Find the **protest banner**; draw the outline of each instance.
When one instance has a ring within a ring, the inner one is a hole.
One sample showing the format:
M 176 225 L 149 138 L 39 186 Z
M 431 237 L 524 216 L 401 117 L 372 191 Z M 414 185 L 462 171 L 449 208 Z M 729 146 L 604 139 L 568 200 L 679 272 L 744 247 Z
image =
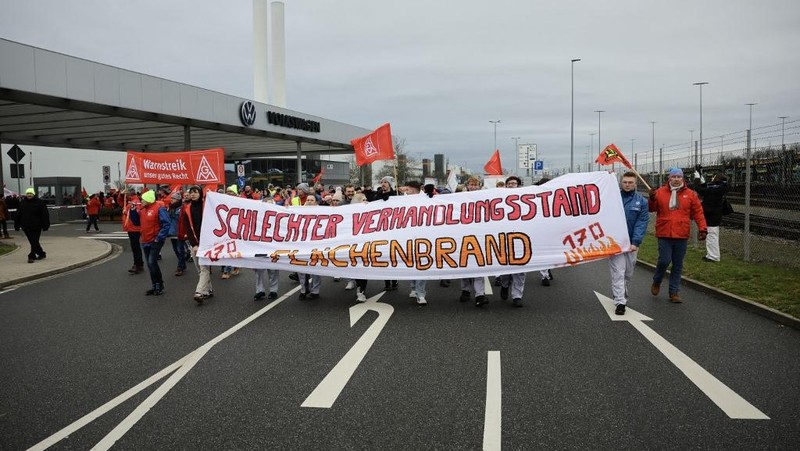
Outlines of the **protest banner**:
M 141 152 L 127 151 L 125 184 L 167 184 L 171 185 L 192 184 L 202 185 L 213 184 L 225 185 L 224 158 L 224 150 L 220 148 L 206 150 L 179 152 Z
M 630 245 L 618 185 L 614 176 L 604 171 L 563 175 L 545 185 L 510 189 L 498 188 L 429 197 L 423 195 L 395 196 L 388 200 L 334 207 L 324 206 L 285 207 L 216 193 L 207 193 L 198 255 L 202 264 L 274 269 L 327 276 L 372 279 L 416 279 L 463 278 L 524 272 L 578 264 L 607 257 L 627 250 Z

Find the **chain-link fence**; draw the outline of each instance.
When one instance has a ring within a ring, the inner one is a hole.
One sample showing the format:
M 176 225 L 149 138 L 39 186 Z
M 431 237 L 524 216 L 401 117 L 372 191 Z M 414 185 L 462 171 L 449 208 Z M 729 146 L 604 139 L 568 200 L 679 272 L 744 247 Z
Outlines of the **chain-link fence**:
M 769 263 L 792 267 L 800 267 L 800 202 L 800 143 L 774 146 L 752 146 L 748 165 L 746 140 L 744 147 L 711 150 L 701 153 L 696 143 L 693 149 L 687 147 L 683 156 L 672 152 L 669 158 L 657 158 L 664 153 L 659 149 L 655 152 L 656 160 L 641 158 L 635 164 L 637 170 L 652 188 L 665 183 L 670 168 L 679 167 L 684 171 L 687 183 L 691 184 L 698 166 L 701 174 L 708 182 L 715 174 L 724 174 L 728 180 L 729 191 L 727 196 L 735 212 L 724 217 L 720 230 L 720 247 L 724 253 L 749 261 Z M 616 171 L 621 174 L 626 169 L 617 167 Z

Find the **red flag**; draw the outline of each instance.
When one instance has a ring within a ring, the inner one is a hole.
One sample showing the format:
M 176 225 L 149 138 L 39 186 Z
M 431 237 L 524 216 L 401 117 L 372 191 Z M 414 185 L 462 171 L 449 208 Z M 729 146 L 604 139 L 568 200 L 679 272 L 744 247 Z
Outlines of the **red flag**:
M 492 156 L 489 160 L 484 167 L 484 172 L 488 175 L 503 175 L 503 172 L 499 152 L 499 150 L 495 150 Z
M 86 187 L 82 187 L 81 193 L 81 197 L 83 198 L 87 198 L 88 197 L 88 193 L 85 188 Z
M 320 182 L 324 173 L 324 168 L 321 168 L 320 170 L 312 180 L 313 183 L 316 184 Z
M 351 143 L 355 149 L 356 164 L 359 166 L 379 160 L 383 160 L 394 159 L 394 153 L 391 133 L 390 124 L 386 123 L 368 135 L 352 140 Z
M 631 164 L 616 146 L 612 143 L 607 146 L 598 156 L 595 161 L 597 163 L 601 165 L 609 165 L 619 161 L 621 163 L 629 169 L 633 169 Z

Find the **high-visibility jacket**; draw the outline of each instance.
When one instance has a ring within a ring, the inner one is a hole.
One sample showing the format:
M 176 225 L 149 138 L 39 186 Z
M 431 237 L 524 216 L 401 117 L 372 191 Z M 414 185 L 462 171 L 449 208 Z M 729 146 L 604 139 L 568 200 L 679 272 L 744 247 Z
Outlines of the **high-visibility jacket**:
M 140 208 L 136 210 L 140 221 L 141 233 L 140 243 L 145 244 L 159 242 L 163 243 L 168 236 L 170 225 L 170 218 L 162 204 L 157 202 Z

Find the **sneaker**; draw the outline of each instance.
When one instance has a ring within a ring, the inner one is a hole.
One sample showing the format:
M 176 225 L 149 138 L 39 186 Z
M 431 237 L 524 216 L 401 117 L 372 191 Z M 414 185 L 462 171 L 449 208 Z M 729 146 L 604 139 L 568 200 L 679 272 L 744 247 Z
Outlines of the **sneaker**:
M 615 314 L 618 315 L 623 315 L 625 314 L 626 306 L 623 304 L 617 304 L 615 310 Z
M 412 290 L 409 294 L 409 298 L 413 298 L 417 297 L 417 295 L 416 291 Z
M 214 297 L 214 295 L 213 290 L 209 290 L 209 292 L 203 296 L 206 298 L 210 298 Z
M 225 272 L 221 274 L 221 279 L 226 280 L 230 278 L 230 274 Z
M 489 302 L 485 295 L 478 295 L 480 296 L 476 296 L 475 300 L 476 304 L 476 307 L 481 307 Z
M 145 293 L 146 296 L 151 296 L 155 294 L 155 288 L 150 288 L 152 289 L 148 289 Z
M 357 293 L 357 295 L 356 302 L 363 303 L 367 301 L 367 299 L 364 293 L 365 292 L 363 292 L 359 290 Z
M 257 292 L 254 296 L 253 300 L 256 301 L 258 301 L 263 299 L 266 297 L 266 293 L 262 291 L 261 292 Z
M 653 283 L 651 286 L 651 293 L 653 296 L 657 296 L 659 294 L 660 290 L 660 283 Z
M 514 307 L 521 307 L 523 306 L 521 298 L 514 298 L 512 302 Z
M 550 279 L 546 278 L 545 278 L 541 280 L 541 285 L 544 286 L 550 286 Z
M 306 299 L 306 293 L 304 292 L 300 292 L 299 297 L 299 299 L 303 300 Z
M 239 275 L 240 272 L 239 268 L 233 268 L 232 273 L 230 274 L 235 275 L 233 276 Z
M 40 255 L 35 256 L 36 260 L 42 260 L 46 258 L 46 253 L 44 253 Z
M 352 280 L 350 280 L 345 287 L 345 290 L 353 290 L 356 286 L 355 282 Z
M 678 293 L 672 293 L 674 294 L 670 294 L 670 302 L 675 303 L 682 303 L 682 299 L 680 297 Z
M 548 268 L 547 273 L 547 279 L 549 280 L 553 280 L 553 277 L 551 272 Z
M 427 305 L 427 302 L 425 298 L 423 297 L 418 297 L 416 301 L 416 304 L 420 306 L 424 306 Z
M 269 298 L 267 299 L 276 299 L 278 297 L 278 293 L 276 292 L 270 292 L 267 297 Z
M 398 281 L 394 280 L 391 283 L 391 289 L 393 290 L 397 290 L 398 288 Z
M 702 259 L 703 261 L 708 262 L 716 263 L 719 261 L 715 260 L 714 260 L 706 256 L 703 256 Z
M 466 302 L 470 300 L 471 295 L 469 291 L 463 290 L 462 290 L 460 298 L 459 297 L 460 302 Z
M 288 276 L 291 280 L 295 281 L 299 281 L 299 277 L 297 273 L 292 273 Z
M 34 263 L 34 259 L 30 258 L 28 258 L 27 261 L 27 263 Z
M 205 297 L 202 293 L 197 292 L 195 293 L 194 294 L 193 298 L 198 304 L 202 304 Z
M 509 291 L 508 287 L 501 287 L 501 291 L 500 296 L 502 300 L 507 300 L 509 295 Z
M 127 271 L 132 274 L 136 274 L 141 272 L 143 271 L 143 267 L 134 265 Z
M 184 273 L 185 272 L 181 269 L 179 268 L 175 271 L 174 275 L 177 276 L 182 276 Z
M 444 279 L 445 280 L 440 280 L 440 283 L 439 283 L 441 287 L 446 287 L 444 288 L 450 287 L 450 280 Z

